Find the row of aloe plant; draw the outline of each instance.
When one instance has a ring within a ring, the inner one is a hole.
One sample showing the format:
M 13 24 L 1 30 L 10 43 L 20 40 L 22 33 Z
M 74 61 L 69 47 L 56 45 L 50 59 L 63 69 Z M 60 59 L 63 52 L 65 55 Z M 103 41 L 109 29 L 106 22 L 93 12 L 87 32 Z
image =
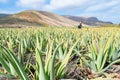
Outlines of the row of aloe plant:
M 0 46 L 1 44 L 0 51 L 0 63 L 2 66 L 3 71 L 0 71 L 0 75 L 1 75 L 8 78 L 18 78 L 22 80 L 31 80 L 29 79 L 36 80 L 54 80 L 64 78 L 64 76 L 67 70 L 65 69 L 69 61 L 76 53 L 80 55 L 80 58 L 85 65 L 92 69 L 95 73 L 100 74 L 107 70 L 111 65 L 120 62 L 119 58 L 120 54 L 120 49 L 119 47 L 120 43 L 118 43 L 120 39 L 120 36 L 115 36 L 115 34 L 112 36 L 107 33 L 106 34 L 105 36 L 101 36 L 101 33 L 97 32 L 95 33 L 99 35 L 100 36 L 95 36 L 94 31 L 88 30 L 88 32 L 86 33 L 82 31 L 79 33 L 77 33 L 81 31 L 74 29 L 66 30 L 64 33 L 63 29 L 53 30 L 49 31 L 49 29 L 35 30 L 25 30 L 19 29 L 17 30 L 8 30 L 8 32 L 5 32 L 7 30 L 1 30 L 0 35 L 5 34 L 4 35 L 0 37 Z M 85 56 L 90 57 L 88 61 Z M 84 54 L 85 50 L 88 53 Z M 106 67 L 106 62 L 107 64 L 110 63 Z M 23 30 L 21 31 L 18 30 Z
M 88 43 L 86 44 L 88 47 L 88 52 L 89 50 L 88 54 L 85 54 L 81 55 L 80 53 L 76 53 L 80 55 L 82 61 L 84 62 L 82 63 L 89 67 L 92 71 L 93 73 L 98 74 L 103 74 L 107 69 L 108 71 L 108 67 L 109 69 L 113 64 L 120 63 L 120 49 L 118 45 L 120 45 L 119 41 L 118 40 L 120 39 L 120 35 L 117 39 L 115 39 L 116 37 L 114 35 L 110 34 L 105 35 L 101 37 L 96 36 L 98 35 L 93 35 L 89 34 L 90 38 L 88 39 Z M 87 41 L 86 39 L 85 41 Z M 87 60 L 86 58 L 87 56 Z
M 25 37 L 21 39 L 19 38 L 17 39 L 16 37 L 18 36 L 13 37 L 12 38 L 10 34 L 7 39 L 9 41 L 5 44 L 7 45 L 1 44 L 0 52 L 1 54 L 1 60 L 0 62 L 7 73 L 3 75 L 3 73 L 0 73 L 4 76 L 14 78 L 19 78 L 23 80 L 29 80 L 31 78 L 37 80 L 55 80 L 57 78 L 62 78 L 65 73 L 65 71 L 64 70 L 67 65 L 68 62 L 72 54 L 73 50 L 79 41 L 80 40 L 75 41 L 75 44 L 69 44 L 71 45 L 70 47 L 67 43 L 65 47 L 64 44 L 65 43 L 61 38 L 59 39 L 50 39 L 53 37 L 53 33 L 52 36 L 51 34 L 49 40 L 45 39 L 46 38 L 42 35 L 41 34 L 43 33 L 38 33 L 38 35 L 33 35 L 37 37 L 33 37 L 32 40 L 34 41 L 31 41 L 31 37 L 27 36 L 27 38 Z M 36 65 L 32 64 L 29 63 L 31 63 L 30 61 L 31 57 L 25 62 L 24 63 L 25 55 L 30 53 L 27 52 L 29 51 L 32 56 L 34 55 L 36 57 L 35 59 Z M 35 73 L 31 72 L 30 68 L 32 67 L 34 69 Z M 65 52 L 61 52 L 63 51 L 59 49 L 61 48 L 64 49 Z M 32 77 L 29 75 L 30 73 L 32 76 Z M 66 42 L 69 43 L 69 41 Z M 16 49 L 17 46 L 17 51 Z M 45 59 L 44 57 L 45 55 Z M 66 48 L 63 48 L 64 47 Z M 57 56 L 59 57 L 56 57 Z M 61 56 L 63 57 L 60 57 Z

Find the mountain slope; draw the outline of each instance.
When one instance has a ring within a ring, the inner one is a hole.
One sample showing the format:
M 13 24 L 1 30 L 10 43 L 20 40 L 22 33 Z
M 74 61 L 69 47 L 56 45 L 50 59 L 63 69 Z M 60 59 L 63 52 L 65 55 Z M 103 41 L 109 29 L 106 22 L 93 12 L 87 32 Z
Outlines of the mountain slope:
M 11 14 L 4 14 L 0 13 L 0 18 L 3 18 L 9 16 Z
M 98 20 L 96 17 L 82 17 L 74 16 L 64 15 L 64 17 L 65 17 L 72 20 L 79 22 L 81 21 L 86 24 L 89 25 L 94 26 L 98 26 L 108 24 L 114 24 L 111 22 L 106 22 Z
M 79 23 L 75 21 L 69 19 L 59 15 L 48 12 L 42 11 L 28 10 L 29 11 L 24 11 L 10 16 L 0 19 L 0 23 L 1 25 L 5 25 L 9 26 L 10 25 L 16 27 L 24 27 L 28 26 L 26 27 L 33 26 L 71 26 L 78 25 Z

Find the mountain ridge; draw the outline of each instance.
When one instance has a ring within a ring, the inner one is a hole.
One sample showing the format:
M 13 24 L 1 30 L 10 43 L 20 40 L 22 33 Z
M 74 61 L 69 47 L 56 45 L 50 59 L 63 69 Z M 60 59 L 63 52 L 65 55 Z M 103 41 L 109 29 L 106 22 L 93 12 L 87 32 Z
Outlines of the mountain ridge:
M 0 18 L 3 18 L 11 15 L 12 14 L 8 14 L 0 13 Z
M 84 26 L 95 26 L 107 24 L 113 24 L 110 22 L 104 22 L 99 20 L 95 17 L 85 17 L 69 16 L 70 15 L 64 16 L 66 15 L 62 16 L 57 14 L 55 14 L 51 12 L 44 11 L 30 10 L 25 10 L 27 11 L 23 11 L 15 14 L 1 14 L 0 17 L 1 15 L 0 20 L 0 28 L 1 26 L 12 27 L 25 27 L 40 26 L 57 26 L 62 27 L 64 26 L 71 27 L 79 25 L 79 22 L 82 21 Z
M 82 21 L 84 23 L 88 25 L 94 26 L 98 26 L 110 24 L 114 24 L 112 22 L 108 22 L 99 20 L 98 19 L 97 17 L 86 17 L 76 16 L 66 15 L 62 15 L 65 17 L 78 22 Z
M 29 24 L 29 26 L 32 25 L 32 26 L 36 25 L 41 26 L 74 26 L 78 24 L 78 22 L 74 21 L 64 17 L 50 12 L 42 11 L 30 10 L 26 10 L 28 11 L 23 11 L 19 13 L 15 14 L 12 15 L 7 17 L 3 18 L 0 19 L 0 24 L 7 25 L 12 25 L 10 26 L 14 25 L 18 25 L 21 26 L 22 25 Z

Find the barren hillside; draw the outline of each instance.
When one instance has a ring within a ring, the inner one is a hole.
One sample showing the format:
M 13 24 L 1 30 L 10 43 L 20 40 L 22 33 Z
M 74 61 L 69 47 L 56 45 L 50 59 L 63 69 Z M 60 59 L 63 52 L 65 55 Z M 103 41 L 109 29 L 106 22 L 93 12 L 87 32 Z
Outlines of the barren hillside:
M 14 14 L 10 16 L 0 19 L 0 24 L 2 25 L 6 25 L 10 26 L 10 25 L 15 27 L 20 26 L 18 27 L 24 26 L 28 25 L 26 26 L 32 26 L 30 25 L 34 26 L 32 25 L 47 26 L 74 26 L 79 24 L 78 22 L 71 20 L 59 15 L 48 12 L 42 11 L 28 10 L 29 11 L 25 11 L 15 14 Z

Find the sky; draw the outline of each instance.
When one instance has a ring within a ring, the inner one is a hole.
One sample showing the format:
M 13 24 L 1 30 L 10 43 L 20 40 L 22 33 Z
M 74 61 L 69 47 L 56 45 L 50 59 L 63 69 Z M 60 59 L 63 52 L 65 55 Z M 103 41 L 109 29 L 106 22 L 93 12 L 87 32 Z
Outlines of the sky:
M 120 0 L 0 0 L 0 13 L 5 13 L 12 14 L 20 12 L 26 10 L 39 10 L 52 12 L 60 15 L 72 15 L 76 16 L 91 17 L 96 17 L 100 20 L 106 21 L 110 21 L 114 23 L 120 23 Z

